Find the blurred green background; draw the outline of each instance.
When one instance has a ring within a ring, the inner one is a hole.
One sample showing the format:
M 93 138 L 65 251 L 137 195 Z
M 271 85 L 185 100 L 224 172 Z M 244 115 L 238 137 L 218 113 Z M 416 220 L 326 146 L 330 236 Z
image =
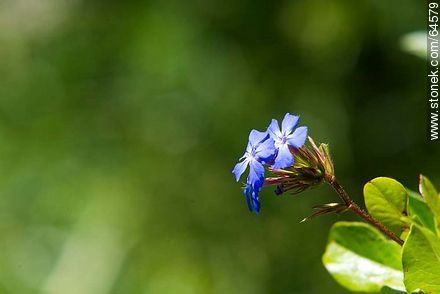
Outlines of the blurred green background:
M 338 178 L 360 203 L 363 183 L 377 176 L 392 176 L 416 191 L 418 174 L 422 172 L 439 186 L 440 145 L 426 143 L 425 60 L 403 50 L 400 40 L 406 34 L 424 29 L 426 22 L 424 1 L 339 0 L 278 1 L 222 0 L 158 1 L 0 0 L 0 293 L 346 293 L 327 273 L 321 263 L 329 227 L 337 220 L 357 219 L 350 215 L 322 217 L 304 224 L 298 222 L 311 212 L 311 206 L 337 200 L 329 187 L 324 186 L 296 196 L 275 196 L 270 188 L 262 191 L 262 212 L 257 216 L 249 213 L 239 185 L 230 172 L 243 152 L 250 128 L 264 129 L 272 118 L 281 119 L 286 112 L 298 114 L 315 140 L 331 143 Z

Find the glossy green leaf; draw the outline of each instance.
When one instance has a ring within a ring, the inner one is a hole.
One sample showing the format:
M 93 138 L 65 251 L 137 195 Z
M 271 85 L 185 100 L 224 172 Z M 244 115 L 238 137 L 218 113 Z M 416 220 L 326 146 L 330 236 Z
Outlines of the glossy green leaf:
M 434 215 L 438 230 L 440 227 L 440 196 L 431 182 L 428 178 L 422 175 L 420 175 L 419 188 L 419 190 L 424 199 Z
M 402 260 L 405 275 L 404 276 L 404 281 L 408 292 L 411 293 L 416 290 L 419 289 L 423 290 L 425 294 L 431 293 L 433 294 L 440 293 L 440 240 L 437 236 L 427 229 L 416 225 L 412 225 L 409 235 L 403 247 Z
M 433 232 L 436 233 L 434 216 L 425 201 L 421 196 L 421 195 L 415 192 L 408 190 L 408 196 L 409 194 L 408 203 L 408 212 L 411 219 L 418 224 L 429 229 Z
M 353 222 L 338 222 L 332 228 L 330 233 L 329 240 L 323 259 L 324 265 L 337 282 L 346 288 L 352 291 L 359 291 L 373 293 L 380 292 L 381 288 L 385 286 L 398 290 L 404 290 L 403 279 L 403 274 L 401 268 L 401 247 L 394 242 L 389 240 L 373 227 L 365 223 Z
M 406 225 L 402 220 L 402 216 L 406 210 L 407 198 L 408 197 L 407 192 L 404 186 L 394 179 L 383 177 L 378 177 L 368 182 L 364 187 L 364 193 L 365 203 L 369 213 L 380 221 L 391 230 L 398 235 L 400 235 Z

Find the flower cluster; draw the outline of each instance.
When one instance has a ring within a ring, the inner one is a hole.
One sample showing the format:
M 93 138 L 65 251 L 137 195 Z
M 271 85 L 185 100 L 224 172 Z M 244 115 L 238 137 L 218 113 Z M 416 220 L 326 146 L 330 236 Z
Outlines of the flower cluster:
M 243 191 L 246 198 L 249 210 L 258 213 L 260 209 L 259 193 L 265 182 L 264 173 L 265 175 L 265 166 L 271 170 L 277 170 L 292 167 L 295 163 L 294 153 L 303 146 L 307 137 L 307 127 L 298 127 L 299 120 L 299 116 L 292 115 L 287 112 L 281 124 L 281 129 L 277 120 L 273 119 L 266 131 L 262 132 L 253 129 L 250 133 L 246 151 L 232 171 L 238 182 L 249 165 L 249 173 Z

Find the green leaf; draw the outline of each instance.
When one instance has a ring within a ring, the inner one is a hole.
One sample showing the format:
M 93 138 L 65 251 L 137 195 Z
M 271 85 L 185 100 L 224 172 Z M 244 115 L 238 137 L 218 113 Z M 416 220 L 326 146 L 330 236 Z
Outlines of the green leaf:
M 424 199 L 434 215 L 434 216 L 436 220 L 438 230 L 440 227 L 440 197 L 438 193 L 433 185 L 428 178 L 422 175 L 420 175 L 419 188 L 419 190 Z
M 405 227 L 407 227 L 406 223 L 403 220 L 404 213 L 406 210 L 407 196 L 408 198 L 407 192 L 404 186 L 394 179 L 383 177 L 378 177 L 368 182 L 364 187 L 364 195 L 366 207 L 370 214 L 376 218 L 396 234 L 400 235 Z
M 432 232 L 427 229 L 414 224 L 411 228 L 409 235 L 403 247 L 402 260 L 405 275 L 404 276 L 404 282 L 408 292 L 411 293 L 416 290 L 419 289 L 423 290 L 425 294 L 432 293 L 440 293 L 440 239 L 435 236 Z
M 334 224 L 331 230 L 327 247 L 323 257 L 323 262 L 325 267 L 339 284 L 352 291 L 359 291 L 373 293 L 380 292 L 381 288 L 385 286 L 398 290 L 404 290 L 402 269 L 401 262 L 401 247 L 394 242 L 387 239 L 378 231 L 368 224 L 356 222 L 339 222 Z
M 409 215 L 413 221 L 420 225 L 429 229 L 433 232 L 436 233 L 434 216 L 433 214 L 424 200 L 421 195 L 411 190 L 407 190 L 409 195 L 408 202 L 408 211 Z

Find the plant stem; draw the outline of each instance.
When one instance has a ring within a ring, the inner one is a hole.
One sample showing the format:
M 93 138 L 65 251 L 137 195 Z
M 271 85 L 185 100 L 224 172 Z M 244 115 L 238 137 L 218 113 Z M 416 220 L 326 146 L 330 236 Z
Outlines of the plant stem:
M 327 182 L 331 185 L 336 192 L 345 203 L 348 209 L 352 210 L 354 212 L 368 223 L 372 225 L 378 229 L 384 234 L 391 239 L 400 245 L 403 245 L 404 242 L 396 235 L 380 222 L 376 219 L 370 215 L 364 210 L 357 205 L 349 196 L 345 190 L 337 181 L 334 177 L 330 177 L 332 178 L 327 178 Z

